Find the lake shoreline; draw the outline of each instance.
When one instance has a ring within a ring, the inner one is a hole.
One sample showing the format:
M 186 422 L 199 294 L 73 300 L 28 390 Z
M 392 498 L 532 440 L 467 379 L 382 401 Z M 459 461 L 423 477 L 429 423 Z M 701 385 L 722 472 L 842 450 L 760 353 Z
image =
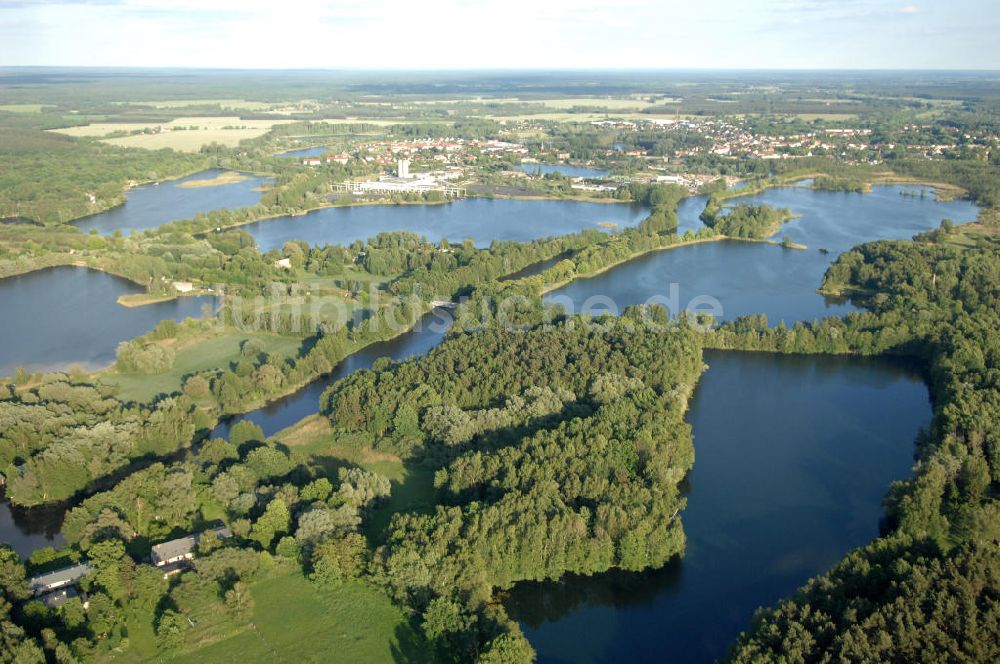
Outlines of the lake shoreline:
M 761 244 L 766 244 L 782 248 L 798 250 L 805 250 L 809 249 L 804 245 L 794 243 L 787 245 L 769 238 L 741 238 L 722 235 L 713 235 L 712 237 L 681 240 L 675 243 L 638 252 L 621 260 L 602 267 L 594 271 L 583 274 L 578 274 L 571 278 L 552 284 L 545 285 L 539 293 L 543 296 L 553 291 L 558 290 L 578 280 L 583 280 L 602 275 L 611 270 L 648 255 L 689 246 L 714 242 L 728 241 L 744 243 Z M 533 277 L 524 277 L 528 279 Z

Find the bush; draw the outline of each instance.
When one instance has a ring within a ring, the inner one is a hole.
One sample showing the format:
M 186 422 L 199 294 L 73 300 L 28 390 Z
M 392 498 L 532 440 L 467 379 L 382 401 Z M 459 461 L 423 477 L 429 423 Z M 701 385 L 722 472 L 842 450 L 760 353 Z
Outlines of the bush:
M 153 344 L 141 345 L 133 340 L 119 343 L 116 351 L 117 361 L 116 365 L 119 371 L 130 373 L 153 374 L 161 373 L 171 368 L 175 360 L 175 353 L 172 348 Z

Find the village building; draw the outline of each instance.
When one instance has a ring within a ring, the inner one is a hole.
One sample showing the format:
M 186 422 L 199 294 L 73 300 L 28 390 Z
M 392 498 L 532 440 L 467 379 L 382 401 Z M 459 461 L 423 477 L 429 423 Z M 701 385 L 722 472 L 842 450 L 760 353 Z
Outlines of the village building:
M 202 537 L 209 532 L 214 533 L 218 538 L 222 539 L 230 537 L 231 533 L 226 527 L 219 527 L 154 545 L 151 549 L 150 559 L 153 564 L 159 567 L 190 560 L 194 557 L 194 551 Z
M 28 579 L 28 586 L 32 593 L 37 597 L 58 589 L 73 585 L 94 569 L 87 563 L 80 563 L 75 565 L 37 576 Z

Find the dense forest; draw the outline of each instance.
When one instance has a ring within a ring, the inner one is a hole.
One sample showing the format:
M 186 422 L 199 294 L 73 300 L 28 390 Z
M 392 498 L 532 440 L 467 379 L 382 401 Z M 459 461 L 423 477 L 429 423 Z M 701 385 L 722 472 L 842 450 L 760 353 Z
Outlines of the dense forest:
M 744 239 L 762 239 L 770 237 L 776 233 L 784 222 L 789 220 L 794 216 L 789 210 L 785 209 L 778 210 L 766 205 L 760 205 L 738 204 L 727 210 L 725 214 L 710 213 L 707 208 L 702 214 L 702 219 L 708 227 L 725 236 Z
M 676 487 L 694 461 L 689 426 L 682 420 L 687 400 L 702 367 L 698 334 L 684 324 L 665 332 L 648 328 L 638 320 L 627 318 L 589 324 L 579 319 L 515 332 L 496 326 L 471 334 L 457 334 L 420 360 L 356 374 L 330 389 L 323 401 L 336 431 L 361 436 L 379 451 L 396 453 L 438 468 L 434 480 L 440 500 L 433 514 L 397 514 L 383 544 L 374 552 L 374 572 L 391 593 L 431 620 L 447 607 L 452 616 L 444 636 L 460 659 L 474 658 L 503 622 L 491 600 L 494 588 L 504 588 L 519 580 L 555 579 L 569 572 L 590 574 L 616 567 L 631 570 L 658 567 L 683 551 L 684 537 L 676 514 L 684 505 Z

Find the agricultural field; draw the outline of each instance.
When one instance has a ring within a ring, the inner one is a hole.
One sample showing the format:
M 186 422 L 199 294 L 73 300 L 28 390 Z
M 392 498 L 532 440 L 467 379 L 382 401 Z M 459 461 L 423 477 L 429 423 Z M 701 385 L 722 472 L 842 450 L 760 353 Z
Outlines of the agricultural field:
M 168 148 L 183 152 L 197 152 L 203 145 L 215 142 L 234 148 L 240 141 L 258 137 L 266 133 L 275 125 L 287 123 L 292 120 L 244 120 L 237 116 L 217 117 L 181 117 L 165 123 L 93 123 L 88 125 L 50 130 L 54 132 L 76 137 L 92 137 L 101 138 L 107 143 L 123 147 L 135 147 L 153 150 Z M 122 136 L 122 132 L 129 133 L 136 131 L 153 130 L 158 127 L 163 129 L 157 132 Z
M 39 104 L 33 104 L 26 103 L 22 104 L 0 104 L 0 112 L 19 113 L 40 113 L 43 109 L 48 107 L 47 105 Z
M 521 121 L 585 122 L 610 119 L 625 120 L 642 120 L 651 121 L 659 119 L 672 119 L 690 117 L 683 114 L 651 114 L 631 112 L 586 112 L 576 113 L 565 111 L 558 111 L 529 114 L 507 115 L 488 115 L 484 117 L 500 122 Z
M 119 102 L 124 105 L 135 106 L 147 106 L 160 109 L 174 109 L 201 106 L 218 106 L 241 110 L 258 111 L 270 109 L 274 104 L 265 102 L 253 101 L 242 99 L 178 99 L 173 100 L 139 101 Z
M 570 98 L 552 99 L 541 100 L 535 103 L 541 103 L 549 108 L 564 110 L 582 106 L 591 107 L 602 107 L 613 111 L 642 110 L 658 104 L 667 103 L 677 103 L 681 100 L 667 99 L 658 99 L 656 104 L 652 104 L 647 99 L 639 97 L 620 98 L 598 97 L 574 97 Z

